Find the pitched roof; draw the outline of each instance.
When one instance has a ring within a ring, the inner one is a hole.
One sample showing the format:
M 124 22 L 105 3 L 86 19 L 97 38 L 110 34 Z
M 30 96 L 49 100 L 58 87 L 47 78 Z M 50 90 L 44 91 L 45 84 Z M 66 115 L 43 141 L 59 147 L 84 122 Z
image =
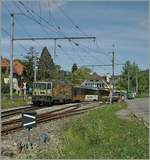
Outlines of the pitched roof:
M 89 80 L 105 80 L 106 77 L 105 76 L 101 76 L 99 75 L 95 72 L 90 76 Z
M 25 69 L 25 67 L 21 62 L 19 59 L 14 59 L 13 62 L 13 72 L 17 74 L 18 75 L 22 75 Z M 5 67 L 10 67 L 10 60 L 6 58 L 2 58 L 1 63 L 2 67 L 7 68 Z

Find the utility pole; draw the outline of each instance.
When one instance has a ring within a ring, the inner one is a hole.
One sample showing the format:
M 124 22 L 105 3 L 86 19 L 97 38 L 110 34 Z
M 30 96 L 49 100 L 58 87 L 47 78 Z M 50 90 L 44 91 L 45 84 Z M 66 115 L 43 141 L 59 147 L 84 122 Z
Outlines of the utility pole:
M 114 45 L 113 43 L 113 47 L 112 58 L 112 76 L 110 86 L 110 104 L 112 104 L 112 101 L 114 89 Z
M 112 91 L 114 91 L 114 44 L 113 46 L 112 59 Z
M 13 96 L 13 43 L 14 29 L 14 15 L 12 12 L 10 15 L 10 75 L 9 79 L 10 83 L 10 97 L 12 100 Z
M 37 63 L 36 65 L 37 60 L 36 53 L 33 49 L 32 53 L 33 51 L 34 59 L 34 81 L 38 80 L 37 79 Z
M 128 78 L 128 93 L 130 89 L 130 76 L 129 71 L 129 67 L 127 66 Z
M 54 59 L 56 56 L 56 39 L 54 39 Z
M 136 94 L 138 94 L 138 69 L 136 69 Z

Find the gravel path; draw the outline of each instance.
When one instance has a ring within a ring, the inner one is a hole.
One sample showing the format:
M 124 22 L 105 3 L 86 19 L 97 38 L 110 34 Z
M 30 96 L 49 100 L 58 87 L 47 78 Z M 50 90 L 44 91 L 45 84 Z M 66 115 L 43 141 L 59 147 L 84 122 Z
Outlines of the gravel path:
M 128 107 L 127 109 L 119 110 L 121 111 L 117 112 L 117 115 L 120 117 L 124 118 L 128 118 L 128 115 L 132 113 L 136 115 L 139 118 L 141 118 L 148 123 L 149 123 L 149 109 L 148 98 L 139 98 L 137 99 L 129 100 L 127 101 Z

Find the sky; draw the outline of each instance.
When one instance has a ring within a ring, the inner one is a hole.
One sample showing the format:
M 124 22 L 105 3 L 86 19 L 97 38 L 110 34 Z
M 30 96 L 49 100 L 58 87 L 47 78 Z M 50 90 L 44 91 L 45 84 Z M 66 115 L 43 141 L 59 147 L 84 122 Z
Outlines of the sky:
M 7 1 L 3 2 L 2 11 L 2 56 L 9 58 L 10 54 L 10 39 L 8 34 L 10 34 L 10 13 L 22 13 L 25 15 L 15 15 L 14 38 L 41 37 L 69 37 L 92 36 L 96 37 L 95 42 L 93 39 L 75 40 L 67 41 L 69 40 L 58 40 L 56 43 L 56 56 L 54 56 L 54 40 L 36 41 L 14 41 L 14 58 L 23 58 L 32 46 L 34 47 L 36 52 L 40 55 L 44 46 L 47 47 L 56 64 L 60 65 L 64 70 L 71 70 L 72 65 L 75 63 L 79 66 L 90 65 L 96 65 L 111 64 L 113 49 L 115 53 L 115 63 L 123 64 L 128 60 L 137 63 L 142 70 L 148 68 L 148 2 L 144 1 L 131 2 L 129 1 L 124 2 L 94 1 L 70 1 L 56 0 L 58 1 L 50 0 L 45 0 L 41 1 L 31 1 L 20 3 L 17 1 L 9 2 Z M 102 75 L 107 73 L 111 74 L 113 68 L 109 67 L 96 67 L 90 69 Z M 115 66 L 115 74 L 120 74 L 123 66 Z

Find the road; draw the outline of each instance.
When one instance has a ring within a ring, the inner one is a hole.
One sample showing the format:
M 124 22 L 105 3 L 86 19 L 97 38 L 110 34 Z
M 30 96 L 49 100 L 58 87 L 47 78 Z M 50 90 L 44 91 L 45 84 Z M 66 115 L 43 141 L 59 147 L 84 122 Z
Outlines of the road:
M 138 99 L 129 100 L 127 101 L 128 107 L 128 111 L 134 113 L 137 117 L 144 118 L 142 119 L 149 123 L 149 107 L 148 98 L 140 98 Z

